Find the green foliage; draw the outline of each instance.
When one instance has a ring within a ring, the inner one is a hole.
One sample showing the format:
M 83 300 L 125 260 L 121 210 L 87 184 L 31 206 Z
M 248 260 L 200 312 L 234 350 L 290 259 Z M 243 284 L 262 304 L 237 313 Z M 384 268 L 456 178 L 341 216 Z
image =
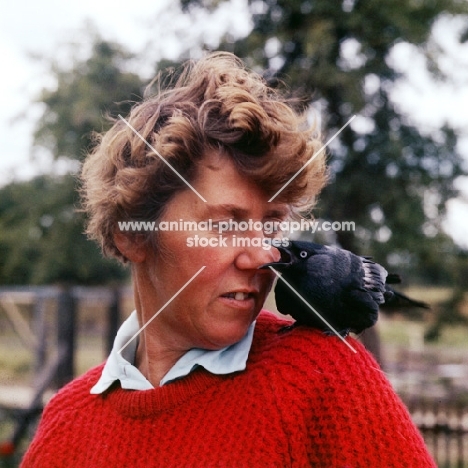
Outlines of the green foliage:
M 84 215 L 76 210 L 79 205 L 76 179 L 71 175 L 59 176 L 39 176 L 30 181 L 13 183 L 0 189 L 0 284 L 48 284 L 57 283 L 80 284 L 102 284 L 125 279 L 128 273 L 116 262 L 103 259 L 99 249 L 95 244 L 87 240 L 84 234 Z M 55 159 L 63 159 L 76 162 L 82 159 L 91 145 L 93 132 L 105 130 L 110 124 L 107 115 L 116 117 L 118 113 L 127 114 L 132 104 L 131 99 L 139 99 L 143 88 L 142 79 L 136 74 L 129 71 L 133 57 L 120 46 L 103 40 L 96 33 L 89 33 L 89 44 L 85 43 L 79 48 L 68 45 L 71 59 L 69 66 L 60 65 L 55 61 L 50 63 L 55 86 L 43 90 L 38 99 L 42 104 L 43 112 L 38 122 L 34 136 L 34 146 L 48 150 Z
M 77 198 L 74 176 L 67 175 L 62 177 L 40 176 L 30 181 L 13 183 L 0 189 L 0 284 L 100 284 L 125 279 L 128 273 L 116 262 L 102 259 L 101 253 L 95 244 L 87 240 L 83 232 L 83 216 L 76 212 Z
M 344 0 L 340 3 L 323 0 L 248 0 L 254 27 L 248 36 L 233 43 L 227 41 L 221 47 L 242 56 L 249 66 L 267 70 L 265 76 L 274 84 L 285 82 L 295 95 L 304 96 L 304 109 L 315 101 L 321 103 L 322 124 L 325 135 L 330 137 L 356 113 L 357 118 L 329 148 L 331 175 L 331 182 L 322 195 L 316 216 L 336 221 L 356 221 L 357 233 L 338 232 L 338 241 L 345 247 L 357 252 L 372 254 L 381 262 L 425 275 L 428 260 L 434 266 L 433 257 L 439 257 L 438 270 L 444 270 L 439 258 L 454 245 L 441 230 L 446 201 L 457 194 L 453 186 L 454 179 L 465 172 L 456 148 L 457 134 L 447 125 L 427 136 L 408 121 L 390 99 L 395 82 L 402 77 L 390 57 L 395 46 L 405 42 L 416 46 L 427 57 L 427 67 L 437 79 L 444 79 L 437 66 L 436 48 L 430 46 L 432 25 L 443 15 L 468 14 L 468 4 L 454 0 L 364 0 Z M 183 8 L 214 8 L 219 1 L 183 0 Z M 437 274 L 432 267 L 425 278 L 436 281 Z
M 43 105 L 44 110 L 38 122 L 34 136 L 34 146 L 48 149 L 56 159 L 63 157 L 82 160 L 91 145 L 93 132 L 101 132 L 110 126 L 108 116 L 116 118 L 119 113 L 126 115 L 135 101 L 142 99 L 143 80 L 136 74 L 127 70 L 134 57 L 117 44 L 103 40 L 97 34 L 91 34 L 91 53 L 83 59 L 78 57 L 83 51 L 68 45 L 73 59 L 71 66 L 65 67 L 55 62 L 51 62 L 51 70 L 55 83 L 55 87 L 44 89 L 38 99 Z

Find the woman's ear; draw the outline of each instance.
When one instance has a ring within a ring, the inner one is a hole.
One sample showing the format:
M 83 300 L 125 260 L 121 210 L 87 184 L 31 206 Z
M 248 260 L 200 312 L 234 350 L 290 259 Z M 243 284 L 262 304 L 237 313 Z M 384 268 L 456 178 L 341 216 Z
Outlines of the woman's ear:
M 114 241 L 115 245 L 121 254 L 132 263 L 142 263 L 146 259 L 147 249 L 147 244 L 144 237 L 140 234 L 133 234 L 125 233 L 117 230 L 114 234 Z

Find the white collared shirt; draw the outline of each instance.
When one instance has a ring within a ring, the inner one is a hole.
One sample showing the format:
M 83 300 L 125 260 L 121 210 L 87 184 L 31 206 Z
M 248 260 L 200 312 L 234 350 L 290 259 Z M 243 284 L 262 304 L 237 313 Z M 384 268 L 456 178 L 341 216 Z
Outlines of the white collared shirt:
M 114 341 L 113 347 L 104 367 L 100 378 L 89 393 L 100 394 L 109 388 L 115 381 L 119 380 L 123 389 L 142 390 L 154 389 L 152 385 L 134 365 L 138 339 L 132 340 L 123 350 L 119 352 L 140 329 L 135 310 L 121 326 Z M 213 374 L 227 374 L 244 370 L 245 368 L 252 342 L 255 324 L 255 320 L 249 328 L 246 334 L 239 342 L 219 350 L 208 350 L 195 348 L 190 350 L 183 355 L 160 381 L 160 386 L 187 375 L 197 367 L 201 366 Z

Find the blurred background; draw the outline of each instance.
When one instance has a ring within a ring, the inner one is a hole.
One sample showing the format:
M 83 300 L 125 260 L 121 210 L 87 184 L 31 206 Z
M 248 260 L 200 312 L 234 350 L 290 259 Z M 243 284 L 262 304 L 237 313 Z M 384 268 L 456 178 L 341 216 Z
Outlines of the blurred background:
M 402 306 L 382 313 L 378 325 L 361 338 L 377 358 L 394 387 L 406 403 L 440 466 L 468 467 L 468 3 L 453 0 L 137 0 L 133 2 L 60 2 L 56 0 L 8 3 L 0 0 L 0 49 L 3 58 L 0 103 L 0 466 L 16 466 L 32 435 L 43 404 L 58 387 L 105 359 L 117 327 L 133 308 L 128 271 L 115 262 L 102 259 L 98 248 L 83 236 L 84 216 L 78 212 L 77 177 L 83 157 L 92 145 L 92 132 L 109 128 L 108 116 L 124 115 L 143 95 L 152 78 L 190 58 L 197 59 L 208 51 L 227 50 L 235 53 L 272 84 L 300 98 L 299 105 L 328 141 L 354 114 L 356 118 L 327 148 L 332 177 L 313 214 L 323 221 L 355 221 L 355 232 L 316 233 L 305 238 L 342 247 L 373 258 L 403 279 L 396 289 L 430 305 L 430 309 Z

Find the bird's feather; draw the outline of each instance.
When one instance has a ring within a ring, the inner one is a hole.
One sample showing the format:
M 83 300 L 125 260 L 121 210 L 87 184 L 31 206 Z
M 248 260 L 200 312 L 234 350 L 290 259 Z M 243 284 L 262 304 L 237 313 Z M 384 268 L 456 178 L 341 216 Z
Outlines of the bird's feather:
M 346 250 L 303 241 L 290 241 L 288 247 L 280 247 L 281 259 L 277 262 L 264 265 L 260 268 L 272 267 L 283 274 L 275 286 L 275 298 L 277 307 L 280 312 L 292 316 L 298 323 L 327 331 L 331 328 L 299 298 L 282 279 L 286 280 L 295 290 L 302 297 L 328 322 L 344 336 L 350 331 L 359 333 L 375 324 L 378 317 L 379 307 L 395 295 L 386 283 L 388 277 L 392 283 L 399 281 L 398 275 L 389 275 L 384 268 L 367 257 L 361 257 Z

